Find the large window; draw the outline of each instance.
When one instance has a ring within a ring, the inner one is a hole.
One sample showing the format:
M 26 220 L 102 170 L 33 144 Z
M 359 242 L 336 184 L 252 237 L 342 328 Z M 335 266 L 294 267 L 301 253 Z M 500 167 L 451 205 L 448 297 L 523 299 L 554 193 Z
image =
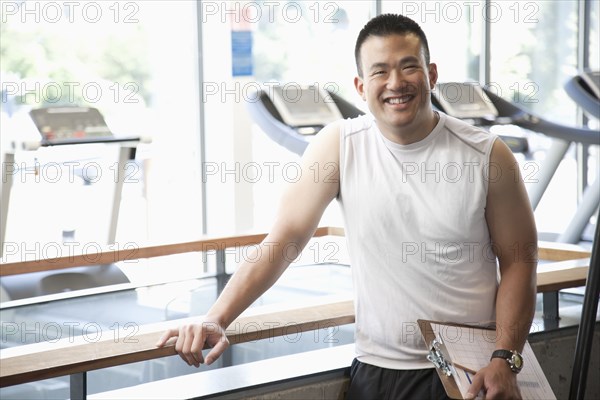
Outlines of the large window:
M 560 123 L 575 124 L 576 105 L 565 95 L 563 86 L 567 79 L 577 73 L 577 37 L 578 33 L 577 2 L 571 1 L 529 1 L 527 2 L 491 2 L 495 6 L 490 9 L 491 33 L 491 48 L 490 80 L 500 91 L 502 96 L 534 112 Z
M 356 37 L 370 16 L 371 4 L 367 1 L 296 2 L 290 1 L 281 3 L 282 10 L 288 5 L 287 12 L 274 13 L 273 23 L 264 18 L 255 26 L 256 36 L 254 58 L 256 67 L 255 78 L 260 81 L 296 82 L 302 84 L 320 84 L 338 92 L 347 98 L 354 99 L 355 93 L 353 80 L 356 75 L 356 66 L 354 56 L 354 48 Z
M 589 39 L 590 37 L 589 50 L 590 58 L 589 63 L 589 67 L 594 70 L 600 69 L 600 43 L 599 39 L 600 35 L 600 1 L 590 1 L 590 25 L 590 32 Z
M 204 98 L 206 139 L 205 179 L 208 215 L 207 226 L 210 234 L 250 230 L 268 230 L 273 222 L 279 199 L 286 184 L 294 180 L 299 157 L 275 143 L 250 120 L 245 103 L 252 88 L 266 84 L 317 85 L 334 91 L 363 108 L 363 102 L 355 92 L 353 81 L 356 71 L 354 56 L 354 45 L 357 34 L 370 17 L 372 1 L 341 1 L 323 2 L 287 1 L 278 2 L 258 1 L 247 2 L 205 3 L 203 11 L 204 85 L 207 90 Z M 241 31 L 252 38 L 251 72 L 233 76 L 232 70 L 236 62 L 232 55 L 232 34 Z M 324 217 L 323 224 L 341 225 L 342 221 L 337 211 L 337 205 L 333 204 Z M 217 37 L 223 38 L 222 42 L 213 40 Z
M 383 1 L 383 12 L 397 12 L 409 16 L 421 25 L 428 37 L 432 61 L 438 63 L 439 82 L 470 80 L 480 81 L 504 98 L 550 121 L 572 126 L 577 124 L 577 106 L 564 92 L 564 83 L 578 71 L 578 45 L 581 24 L 578 13 L 584 2 L 568 1 L 513 1 L 441 2 Z M 551 233 L 545 239 L 555 238 L 555 232 L 561 232 L 566 228 L 577 208 L 577 174 L 578 168 L 574 146 L 557 170 L 553 180 L 536 210 L 539 231 Z M 551 139 L 542 135 L 535 135 L 515 127 L 493 127 L 494 133 L 529 136 L 532 155 L 517 155 L 522 167 L 527 168 L 523 175 L 529 176 L 528 185 L 535 185 Z M 598 2 L 591 2 L 589 65 L 598 69 L 598 17 Z M 591 156 L 589 170 L 590 182 L 596 177 L 597 161 Z M 490 65 L 483 65 L 482 55 L 489 55 Z M 591 155 L 595 154 L 596 149 L 590 149 Z
M 10 149 L 10 140 L 32 134 L 35 139 L 38 135 L 28 115 L 33 108 L 69 106 L 96 107 L 114 133 L 151 137 L 152 143 L 138 146 L 136 163 L 128 165 L 116 238 L 117 242 L 177 241 L 194 239 L 201 234 L 201 218 L 197 59 L 195 3 L 187 1 L 75 2 L 3 1 L 0 41 L 2 96 L 1 102 L 3 154 Z M 36 151 L 18 151 L 15 155 L 17 166 L 11 196 L 6 241 L 18 243 L 44 243 L 61 240 L 61 232 L 75 230 L 75 241 L 105 243 L 110 218 L 118 145 L 73 145 L 42 148 Z M 103 179 L 84 180 L 69 175 L 93 165 Z M 60 179 L 46 170 L 49 166 L 62 168 Z M 69 164 L 78 166 L 69 171 Z

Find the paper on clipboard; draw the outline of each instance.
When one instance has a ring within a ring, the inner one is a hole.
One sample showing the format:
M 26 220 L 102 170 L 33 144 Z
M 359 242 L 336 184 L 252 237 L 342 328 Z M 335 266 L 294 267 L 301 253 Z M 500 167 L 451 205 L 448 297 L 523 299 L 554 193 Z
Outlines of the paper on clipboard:
M 435 321 L 419 320 L 418 322 L 421 332 L 430 351 L 429 359 L 436 364 L 436 369 L 449 397 L 456 399 L 464 399 L 475 372 L 489 364 L 489 357 L 495 349 L 495 330 L 465 325 L 441 323 Z M 556 399 L 554 394 L 528 342 L 526 342 L 523 351 L 524 365 L 523 370 L 517 375 L 517 380 L 523 399 Z

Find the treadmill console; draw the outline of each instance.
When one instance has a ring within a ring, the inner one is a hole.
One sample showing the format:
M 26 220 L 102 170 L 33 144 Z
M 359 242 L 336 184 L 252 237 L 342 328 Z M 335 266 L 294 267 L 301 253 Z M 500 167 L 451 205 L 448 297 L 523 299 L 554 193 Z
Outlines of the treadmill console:
M 446 83 L 438 83 L 433 94 L 441 107 L 446 113 L 460 119 L 493 120 L 498 116 L 498 112 L 489 98 L 478 83 L 462 82 L 450 82 Z
M 284 123 L 292 127 L 299 133 L 305 135 L 316 134 L 323 126 L 334 121 L 342 118 L 340 111 L 331 97 L 326 91 L 316 86 L 283 85 L 285 86 L 275 86 L 267 91 L 272 101 L 282 118 Z
M 512 122 L 510 118 L 502 117 L 491 99 L 477 82 L 449 82 L 445 83 L 438 83 L 435 89 L 432 93 L 432 103 L 442 111 L 451 116 L 460 119 L 465 120 L 474 125 L 484 127 L 495 125 L 503 125 Z M 512 131 L 508 134 L 498 134 L 501 138 L 509 147 L 513 152 L 522 153 L 527 153 L 529 150 L 529 144 L 527 138 L 523 135 Z
M 65 144 L 77 143 L 87 141 L 92 141 L 111 140 L 113 136 L 103 117 L 97 109 L 88 107 L 50 107 L 30 110 L 30 115 L 38 130 L 42 137 L 42 143 L 46 145 Z

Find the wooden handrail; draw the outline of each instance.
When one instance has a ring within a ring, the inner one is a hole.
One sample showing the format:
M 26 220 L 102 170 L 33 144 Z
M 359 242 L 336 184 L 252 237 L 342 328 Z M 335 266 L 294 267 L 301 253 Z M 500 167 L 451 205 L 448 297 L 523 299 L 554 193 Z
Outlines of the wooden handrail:
M 154 346 L 164 329 L 193 321 L 198 321 L 198 316 L 174 321 L 167 321 L 142 327 L 139 333 L 132 337 L 122 334 L 116 336 L 111 332 L 110 337 L 89 343 L 80 338 L 66 338 L 54 343 L 38 343 L 0 350 L 0 387 L 8 386 L 152 359 L 168 356 L 176 354 L 173 340 L 161 349 Z M 312 306 L 265 313 L 256 315 L 243 315 L 234 321 L 226 332 L 231 344 L 241 343 L 290 334 L 295 335 L 302 332 L 353 323 L 355 318 L 352 300 L 344 300 Z M 584 285 L 590 259 L 581 259 L 547 264 L 538 273 L 537 292 L 545 292 Z
M 538 267 L 537 276 L 537 293 L 554 292 L 562 289 L 585 286 L 588 274 L 590 262 L 589 258 L 570 260 L 543 265 Z
M 9 386 L 141 361 L 175 355 L 174 340 L 170 340 L 165 347 L 157 348 L 155 344 L 166 328 L 193 321 L 198 321 L 198 317 L 194 317 L 144 326 L 143 332 L 129 338 L 121 337 L 117 341 L 114 336 L 87 344 L 81 337 L 75 344 L 73 338 L 66 338 L 54 343 L 43 343 L 26 345 L 0 351 L 0 387 Z M 227 330 L 228 338 L 231 344 L 235 344 L 286 335 L 296 335 L 303 332 L 354 323 L 354 309 L 352 300 L 345 300 L 331 303 L 254 315 L 242 316 L 235 320 Z
M 166 328 L 198 319 L 194 317 L 176 321 L 167 321 L 156 324 L 143 326 L 140 333 L 130 340 L 120 336 L 121 340 L 115 340 L 114 336 L 87 344 L 81 337 L 77 340 L 70 338 L 53 343 L 38 343 L 0 350 L 0 387 L 8 386 L 162 357 L 176 354 L 172 341 L 162 348 L 156 348 L 155 343 Z M 295 334 L 306 331 L 345 324 L 354 322 L 354 310 L 352 301 L 346 300 L 321 305 L 249 316 L 245 314 L 236 320 L 227 331 L 229 340 L 232 344 L 285 335 L 291 332 Z M 250 234 L 241 236 L 209 238 L 192 242 L 136 248 L 134 254 L 129 250 L 111 250 L 92 254 L 65 257 L 49 260 L 39 260 L 0 264 L 0 272 L 2 276 L 88 265 L 100 265 L 121 261 L 199 251 L 212 251 L 261 243 L 267 234 Z M 538 269 L 537 292 L 548 292 L 584 285 L 586 280 L 590 253 L 576 246 L 540 242 L 539 258 L 551 260 L 564 261 L 541 265 Z M 317 229 L 314 236 L 318 237 L 330 235 L 343 236 L 345 232 L 340 228 L 321 227 Z
M 139 247 L 133 245 L 124 249 L 117 249 L 107 246 L 99 251 L 90 252 L 85 254 L 71 255 L 61 257 L 26 261 L 0 263 L 0 276 L 4 276 L 85 266 L 96 266 L 109 264 L 117 262 L 192 252 L 203 252 L 221 250 L 237 247 L 259 244 L 266 238 L 267 233 L 257 233 L 235 236 L 213 237 L 195 241 L 170 244 Z M 341 228 L 319 227 L 312 237 L 319 237 L 331 235 L 339 236 Z M 343 229 L 341 233 L 343 237 Z
M 540 260 L 562 261 L 587 258 L 591 257 L 591 252 L 584 249 L 577 245 L 571 244 L 552 242 L 540 241 L 538 244 L 539 249 L 538 254 Z
M 110 337 L 90 343 L 85 342 L 82 338 L 66 338 L 57 342 L 32 344 L 0 350 L 0 387 L 24 383 L 103 368 L 168 356 L 176 354 L 172 341 L 162 348 L 155 348 L 156 342 L 165 329 L 192 321 L 198 321 L 198 316 L 174 321 L 167 321 L 142 327 L 139 333 L 132 337 L 127 338 L 127 332 L 116 336 L 112 331 Z M 244 315 L 234 321 L 227 331 L 229 340 L 233 344 L 313 330 L 347 324 L 354 322 L 354 309 L 351 299 L 299 308 L 253 315 Z M 546 292 L 584 285 L 590 260 L 580 259 L 549 264 L 545 264 L 538 273 L 537 292 Z
M 99 251 L 90 252 L 85 254 L 70 255 L 62 257 L 13 262 L 0 263 L 0 276 L 5 276 L 85 266 L 99 266 L 124 261 L 163 256 L 191 252 L 203 252 L 259 244 L 267 237 L 266 232 L 234 236 L 215 237 L 189 242 L 139 247 L 133 245 L 128 248 L 118 249 L 107 246 Z M 590 252 L 583 250 L 579 246 L 552 242 L 539 242 L 539 259 L 558 261 L 586 258 L 591 256 Z M 337 227 L 319 227 L 312 237 L 333 236 L 344 236 L 344 229 Z

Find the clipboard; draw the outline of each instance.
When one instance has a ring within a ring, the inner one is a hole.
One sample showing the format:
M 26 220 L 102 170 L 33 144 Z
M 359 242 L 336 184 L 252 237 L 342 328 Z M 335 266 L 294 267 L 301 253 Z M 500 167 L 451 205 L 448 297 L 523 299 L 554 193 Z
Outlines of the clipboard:
M 492 353 L 495 349 L 496 335 L 495 329 L 462 324 L 448 323 L 421 319 L 417 321 L 422 335 L 429 351 L 428 358 L 434 365 L 448 396 L 453 399 L 464 399 L 476 371 L 486 366 Z M 523 399 L 556 399 L 556 398 L 530 345 L 526 341 L 522 354 L 524 361 L 523 369 L 517 376 L 517 381 Z

